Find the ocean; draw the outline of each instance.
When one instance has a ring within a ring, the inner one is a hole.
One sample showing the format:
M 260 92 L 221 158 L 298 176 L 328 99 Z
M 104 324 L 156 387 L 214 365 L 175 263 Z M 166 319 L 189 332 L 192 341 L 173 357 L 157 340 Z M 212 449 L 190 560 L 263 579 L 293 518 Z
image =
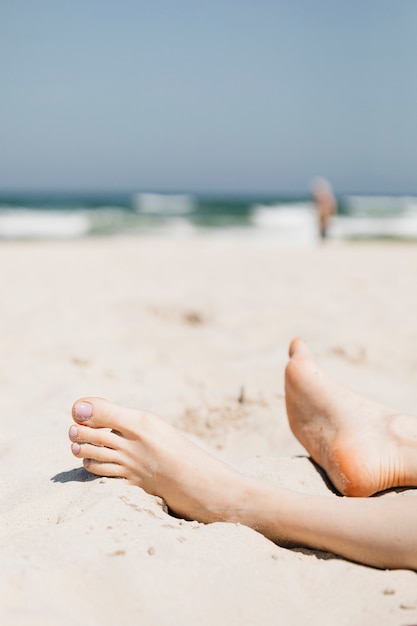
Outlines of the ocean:
M 307 243 L 317 240 L 318 234 L 314 206 L 310 197 L 297 195 L 227 194 L 212 194 L 129 192 L 124 193 L 104 192 L 60 192 L 0 192 L 0 240 L 40 239 L 63 239 L 93 237 L 106 237 L 122 235 L 145 236 L 158 233 L 168 236 L 192 236 L 198 233 L 228 233 L 238 237 L 242 235 L 269 237 L 286 243 Z M 338 215 L 331 221 L 328 238 L 341 240 L 370 239 L 417 240 L 417 196 L 339 195 L 338 200 Z

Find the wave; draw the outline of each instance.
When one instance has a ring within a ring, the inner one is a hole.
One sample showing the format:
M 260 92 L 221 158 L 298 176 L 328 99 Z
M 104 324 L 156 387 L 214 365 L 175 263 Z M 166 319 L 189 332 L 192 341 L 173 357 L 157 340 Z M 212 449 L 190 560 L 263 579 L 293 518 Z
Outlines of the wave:
M 81 213 L 41 211 L 33 211 L 28 209 L 0 211 L 0 238 L 5 239 L 62 239 L 87 236 L 91 228 L 91 223 L 87 216 Z
M 389 217 L 400 216 L 417 206 L 417 198 L 410 196 L 367 196 L 353 195 L 344 198 L 343 203 L 346 213 L 352 216 L 377 217 Z
M 341 240 L 354 239 L 388 239 L 417 240 L 417 199 L 413 197 L 389 197 L 381 196 L 373 197 L 353 196 L 344 198 L 343 213 L 336 216 L 330 221 L 328 232 L 329 238 Z M 256 227 L 280 240 L 305 243 L 317 240 L 318 234 L 317 219 L 314 204 L 311 202 L 301 203 L 266 205 L 254 205 L 252 215 L 252 223 Z
M 312 203 L 293 203 L 291 204 L 261 205 L 254 205 L 252 212 L 251 221 L 254 227 L 280 240 L 301 243 L 308 243 L 317 240 L 317 222 L 314 207 Z
M 380 239 L 392 239 L 417 240 L 417 212 L 413 215 L 394 217 L 354 217 L 340 216 L 333 219 L 329 229 L 329 237 L 337 239 L 367 238 Z
M 252 234 L 275 239 L 279 242 L 308 243 L 316 241 L 318 237 L 317 219 L 314 204 L 308 199 L 281 198 L 277 200 L 251 197 L 156 193 L 106 194 L 93 195 L 23 195 L 12 197 L 0 197 L 0 239 L 61 239 L 128 234 L 133 236 L 160 233 L 166 235 L 191 235 L 198 232 L 211 232 L 240 235 Z M 417 198 L 410 196 L 393 197 L 385 196 L 346 196 L 339 199 L 339 213 L 331 221 L 329 228 L 329 238 L 339 240 L 358 238 L 392 238 L 417 241 Z

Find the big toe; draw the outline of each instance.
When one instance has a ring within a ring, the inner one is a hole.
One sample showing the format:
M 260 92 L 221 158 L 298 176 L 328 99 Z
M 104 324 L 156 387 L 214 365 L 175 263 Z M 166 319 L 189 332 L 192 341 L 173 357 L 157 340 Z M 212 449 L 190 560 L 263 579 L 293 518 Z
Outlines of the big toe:
M 155 422 L 158 418 L 152 414 L 145 411 L 140 411 L 120 406 L 98 397 L 88 397 L 77 400 L 72 407 L 72 414 L 74 421 L 81 425 L 96 429 L 103 428 L 108 428 L 124 436 L 132 434 L 137 434 L 138 430 L 145 429 Z
M 290 345 L 289 350 L 289 354 L 290 358 L 297 357 L 312 358 L 312 354 L 311 354 L 310 350 L 304 340 L 298 337 L 293 339 Z
M 122 409 L 102 398 L 92 397 L 79 399 L 75 402 L 72 408 L 72 415 L 75 422 L 94 428 L 108 428 L 115 429 L 120 425 L 121 413 L 125 413 L 127 409 Z

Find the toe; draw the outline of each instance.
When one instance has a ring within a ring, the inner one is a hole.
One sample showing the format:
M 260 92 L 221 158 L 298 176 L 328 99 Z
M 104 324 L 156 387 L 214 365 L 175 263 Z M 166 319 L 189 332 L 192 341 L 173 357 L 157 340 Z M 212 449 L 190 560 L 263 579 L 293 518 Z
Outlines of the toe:
M 95 446 L 101 446 L 114 449 L 122 448 L 124 440 L 117 434 L 105 428 L 91 428 L 86 426 L 82 426 L 74 423 L 69 430 L 69 437 L 71 441 L 81 443 L 89 443 Z
M 117 463 L 119 460 L 119 455 L 116 450 L 114 450 L 104 447 L 96 446 L 86 443 L 82 443 L 74 442 L 71 446 L 72 453 L 78 458 L 90 459 L 94 459 L 100 462 Z
M 101 417 L 100 404 L 100 398 L 87 398 L 85 399 L 81 399 L 75 402 L 72 408 L 72 418 L 78 423 L 87 425 L 91 427 L 107 426 L 112 427 L 106 423 L 105 415 Z M 103 399 L 102 402 L 106 402 Z
M 306 357 L 311 358 L 311 353 L 307 345 L 301 338 L 297 337 L 291 343 L 289 349 L 289 355 L 291 358 L 300 356 L 306 358 Z
M 93 428 L 108 428 L 123 434 L 135 430 L 142 416 L 146 415 L 146 413 L 119 406 L 111 403 L 104 399 L 95 397 L 82 398 L 73 404 L 72 411 L 72 415 L 75 422 Z
M 93 459 L 84 459 L 83 463 L 84 467 L 87 471 L 97 475 L 102 476 L 120 478 L 125 478 L 123 467 L 115 463 L 99 462 Z

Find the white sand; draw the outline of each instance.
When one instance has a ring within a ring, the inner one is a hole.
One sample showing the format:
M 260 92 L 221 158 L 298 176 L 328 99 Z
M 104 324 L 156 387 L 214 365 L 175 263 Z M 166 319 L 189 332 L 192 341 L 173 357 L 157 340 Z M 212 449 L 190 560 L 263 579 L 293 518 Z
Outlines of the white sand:
M 164 512 L 161 501 L 119 480 L 90 478 L 71 453 L 67 435 L 72 401 L 83 395 L 99 395 L 125 405 L 154 410 L 173 423 L 193 433 L 223 457 L 253 473 L 308 493 L 329 493 L 327 487 L 292 436 L 286 422 L 283 392 L 283 373 L 289 341 L 296 334 L 306 338 L 323 368 L 345 384 L 417 415 L 417 247 L 413 245 L 363 244 L 293 247 L 252 239 L 232 240 L 224 236 L 193 239 L 115 239 L 61 243 L 3 243 L 0 247 L 1 310 L 0 343 L 1 438 L 0 445 L 1 517 L 0 528 L 0 623 L 5 626 L 125 625 L 314 624 L 321 625 L 417 624 L 417 574 L 410 571 L 380 571 L 315 551 L 282 549 L 249 528 L 230 524 L 204 525 L 172 518 Z M 243 390 L 244 403 L 237 402 Z

